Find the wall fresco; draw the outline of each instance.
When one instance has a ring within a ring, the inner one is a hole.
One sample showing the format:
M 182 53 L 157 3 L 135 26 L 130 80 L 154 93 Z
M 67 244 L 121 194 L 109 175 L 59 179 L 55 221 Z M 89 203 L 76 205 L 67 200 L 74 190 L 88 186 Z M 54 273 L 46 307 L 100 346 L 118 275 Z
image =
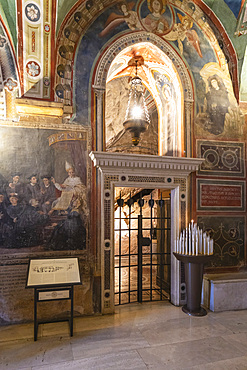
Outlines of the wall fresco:
M 197 86 L 197 92 L 198 98 L 197 105 L 198 113 L 195 119 L 195 133 L 196 137 L 216 137 L 223 137 L 240 138 L 243 134 L 244 120 L 244 116 L 239 107 L 233 92 L 231 79 L 227 70 L 224 71 L 217 63 L 210 62 L 204 65 L 200 72 L 200 77 Z
M 211 261 L 209 262 L 208 267 L 239 266 L 244 265 L 244 252 L 245 238 L 244 233 L 245 217 L 233 217 L 205 216 L 199 216 L 197 219 L 198 226 L 208 233 L 214 241 L 214 255 Z
M 88 235 L 88 217 L 89 213 L 88 198 L 88 179 L 87 136 L 86 132 L 66 131 L 38 130 L 19 128 L 5 128 L 1 127 L 0 132 L 2 139 L 1 144 L 4 149 L 1 158 L 0 191 L 0 253 L 15 253 L 19 250 L 27 252 L 27 248 L 33 251 L 66 250 L 81 250 L 86 248 Z

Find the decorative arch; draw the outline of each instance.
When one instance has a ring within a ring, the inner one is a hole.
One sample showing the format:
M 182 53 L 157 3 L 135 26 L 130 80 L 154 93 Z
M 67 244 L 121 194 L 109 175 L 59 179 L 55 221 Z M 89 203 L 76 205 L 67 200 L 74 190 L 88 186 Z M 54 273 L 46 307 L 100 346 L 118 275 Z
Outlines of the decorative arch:
M 167 42 L 156 35 L 155 34 L 141 31 L 126 35 L 121 37 L 106 48 L 97 60 L 92 76 L 92 86 L 95 94 L 96 116 L 95 118 L 97 150 L 103 150 L 104 146 L 103 130 L 104 114 L 104 94 L 106 87 L 107 74 L 111 64 L 116 57 L 121 51 L 129 46 L 133 46 L 139 43 L 151 43 L 157 47 L 168 56 L 177 72 L 183 89 L 184 103 L 184 114 L 182 118 L 183 124 L 183 129 L 181 135 L 186 138 L 184 145 L 181 145 L 186 156 L 190 156 L 191 151 L 190 150 L 191 143 L 190 138 L 190 129 L 194 106 L 194 94 L 192 78 L 186 65 L 184 60 L 179 55 L 175 49 Z
M 67 66 L 73 65 L 76 57 L 76 52 L 80 43 L 81 39 L 85 34 L 89 26 L 97 19 L 98 15 L 116 3 L 115 0 L 109 0 L 106 5 L 102 0 L 95 2 L 79 0 L 70 10 L 62 23 L 58 33 L 56 48 L 56 61 L 54 64 L 54 82 L 53 91 L 55 91 L 55 100 L 71 106 L 73 101 L 73 70 L 69 73 L 64 73 L 61 69 L 61 64 L 63 69 Z M 169 1 L 182 11 L 187 11 L 191 15 L 200 13 L 201 18 L 199 26 L 206 32 L 209 38 L 213 35 L 212 26 L 218 37 L 213 40 L 214 48 L 217 48 L 217 53 L 223 58 L 223 53 L 227 57 L 230 73 L 233 83 L 236 99 L 239 100 L 238 78 L 237 65 L 237 56 L 231 41 L 224 28 L 218 19 L 209 7 L 201 0 L 194 0 L 194 4 L 188 1 L 187 5 L 176 0 Z M 73 49 L 65 55 L 60 53 L 62 45 Z M 71 88 L 69 91 L 67 88 L 68 84 Z M 221 40 L 218 43 L 217 39 Z

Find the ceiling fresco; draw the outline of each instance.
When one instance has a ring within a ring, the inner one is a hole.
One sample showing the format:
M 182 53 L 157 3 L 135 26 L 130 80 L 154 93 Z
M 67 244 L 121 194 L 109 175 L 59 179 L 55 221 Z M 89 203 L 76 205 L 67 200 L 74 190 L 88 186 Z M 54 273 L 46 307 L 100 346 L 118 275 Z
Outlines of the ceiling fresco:
M 207 93 L 209 86 L 208 80 L 212 73 L 225 80 L 230 100 L 244 100 L 247 94 L 245 64 L 247 9 L 247 1 L 213 0 L 200 1 L 176 0 L 141 0 L 123 3 L 110 0 L 89 0 L 85 1 L 43 0 L 32 1 L 12 0 L 8 1 L 0 0 L 1 14 L 1 34 L 3 38 L 2 55 L 6 54 L 6 46 L 11 49 L 13 59 L 16 63 L 14 75 L 21 96 L 29 97 L 60 102 L 67 106 L 73 106 L 72 119 L 86 125 L 90 124 L 91 108 L 91 97 L 90 93 L 99 60 L 108 47 L 122 37 L 140 32 L 140 41 L 143 35 L 153 34 L 172 48 L 188 68 L 195 91 L 195 96 L 199 99 L 201 92 Z M 149 77 L 147 70 L 157 70 L 158 61 L 157 52 L 152 52 L 148 68 L 143 68 L 140 72 L 145 82 Z M 132 73 L 127 67 L 124 72 L 120 67 L 118 77 Z M 6 76 L 6 61 L 1 67 L 6 80 L 14 76 Z M 228 86 L 232 81 L 234 90 Z M 143 47 L 142 54 L 146 52 Z M 197 113 L 201 110 L 198 106 Z M 232 106 L 237 105 L 233 101 Z M 153 65 L 151 69 L 151 58 Z

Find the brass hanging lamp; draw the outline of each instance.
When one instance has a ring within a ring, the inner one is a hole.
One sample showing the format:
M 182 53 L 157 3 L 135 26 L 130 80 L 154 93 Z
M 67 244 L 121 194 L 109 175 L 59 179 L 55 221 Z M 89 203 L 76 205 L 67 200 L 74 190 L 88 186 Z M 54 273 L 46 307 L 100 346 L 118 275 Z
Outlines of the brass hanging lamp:
M 150 122 L 150 120 L 145 100 L 144 93 L 144 87 L 141 79 L 137 74 L 138 65 L 144 64 L 144 61 L 142 57 L 136 57 L 131 59 L 128 65 L 135 65 L 135 76 L 131 79 L 130 86 L 129 96 L 125 118 L 123 125 L 125 129 L 131 133 L 133 145 L 137 146 L 140 141 L 140 137 L 141 133 L 145 132 Z

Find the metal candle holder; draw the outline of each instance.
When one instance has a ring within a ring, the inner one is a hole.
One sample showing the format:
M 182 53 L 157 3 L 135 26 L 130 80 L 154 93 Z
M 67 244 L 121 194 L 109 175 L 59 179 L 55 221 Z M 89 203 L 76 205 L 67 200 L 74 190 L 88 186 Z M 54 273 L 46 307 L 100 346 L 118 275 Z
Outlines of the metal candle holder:
M 192 220 L 188 227 L 180 233 L 180 237 L 175 240 L 175 249 L 174 256 L 185 265 L 185 278 L 187 297 L 187 304 L 182 307 L 183 312 L 193 316 L 205 316 L 208 312 L 200 306 L 201 300 L 201 296 L 203 276 L 203 266 L 213 255 L 213 241 L 207 234 L 202 232 Z

